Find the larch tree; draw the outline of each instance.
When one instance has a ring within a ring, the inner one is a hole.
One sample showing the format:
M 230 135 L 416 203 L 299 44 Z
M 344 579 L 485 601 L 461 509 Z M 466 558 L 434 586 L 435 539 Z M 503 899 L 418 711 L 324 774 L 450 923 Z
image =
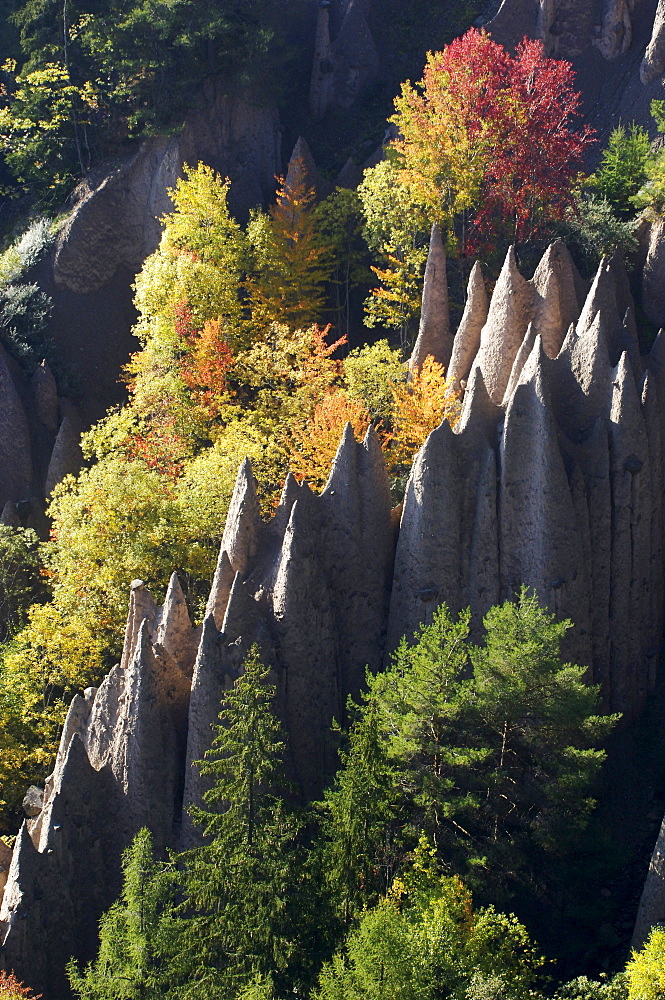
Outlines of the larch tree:
M 295 328 L 308 326 L 320 319 L 324 303 L 324 291 L 332 266 L 318 235 L 315 211 L 316 191 L 309 183 L 305 163 L 300 157 L 291 163 L 288 178 L 281 178 L 275 202 L 267 214 L 259 210 L 253 211 L 247 231 L 254 258 L 253 273 L 247 282 L 254 323 L 284 322 Z

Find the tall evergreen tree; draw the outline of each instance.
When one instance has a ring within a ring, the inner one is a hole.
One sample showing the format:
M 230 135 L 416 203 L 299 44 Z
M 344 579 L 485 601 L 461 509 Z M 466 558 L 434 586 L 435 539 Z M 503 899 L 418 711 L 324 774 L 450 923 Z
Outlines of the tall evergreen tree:
M 101 919 L 100 926 L 100 948 L 97 958 L 82 971 L 73 959 L 67 967 L 72 990 L 83 1000 L 146 1000 L 166 997 L 171 983 L 171 972 L 167 956 L 173 950 L 172 943 L 178 926 L 174 911 L 176 888 L 176 874 L 172 865 L 161 863 L 155 859 L 151 834 L 145 827 L 136 836 L 123 857 L 123 888 L 120 898 Z
M 306 979 L 317 960 L 316 931 L 320 907 L 303 838 L 304 817 L 285 797 L 286 783 L 283 770 L 285 746 L 280 725 L 271 708 L 276 689 L 269 682 L 269 669 L 262 664 L 258 647 L 253 646 L 244 662 L 244 671 L 224 697 L 219 726 L 210 752 L 200 766 L 202 773 L 213 778 L 213 788 L 204 795 L 206 806 L 193 812 L 206 838 L 206 844 L 184 855 L 185 913 L 191 914 L 184 924 L 181 953 L 185 958 L 188 982 L 197 982 L 197 1000 L 231 998 L 258 981 L 262 989 L 272 978 L 277 989 L 292 989 L 296 983 Z
M 330 884 L 343 922 L 347 927 L 369 901 L 374 902 L 390 887 L 395 867 L 394 823 L 399 811 L 399 795 L 396 785 L 396 776 L 388 759 L 386 742 L 380 726 L 375 702 L 367 697 L 363 708 L 349 701 L 349 714 L 357 716 L 349 729 L 348 745 L 340 754 L 341 766 L 331 789 L 327 792 L 323 803 L 322 846 L 323 869 Z

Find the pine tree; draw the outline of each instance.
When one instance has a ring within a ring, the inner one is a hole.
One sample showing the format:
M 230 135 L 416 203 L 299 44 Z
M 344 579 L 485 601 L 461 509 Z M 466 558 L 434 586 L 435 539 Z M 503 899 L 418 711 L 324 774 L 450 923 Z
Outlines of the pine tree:
M 536 595 L 523 586 L 517 600 L 491 609 L 485 617 L 486 639 L 482 647 L 471 650 L 474 689 L 470 715 L 488 749 L 478 787 L 483 803 L 481 823 L 488 841 L 514 845 L 525 839 L 556 853 L 565 850 L 581 832 L 595 803 L 588 792 L 606 754 L 596 747 L 606 739 L 619 717 L 596 715 L 600 687 L 585 683 L 586 667 L 562 662 L 561 645 L 572 624 L 569 620 L 560 621 L 540 605 Z
M 647 170 L 650 154 L 650 140 L 647 130 L 633 122 L 628 129 L 619 124 L 611 133 L 607 147 L 603 151 L 599 168 L 590 180 L 593 189 L 609 202 L 616 211 L 625 214 L 630 213 L 632 209 L 631 199 L 635 196 L 646 179 Z
M 535 595 L 523 588 L 516 600 L 491 609 L 484 620 L 486 639 L 480 648 L 468 643 L 469 611 L 453 620 L 444 604 L 434 614 L 430 624 L 421 626 L 412 641 L 402 640 L 387 671 L 369 679 L 369 690 L 333 792 L 328 795 L 331 870 L 344 873 L 344 862 L 349 864 L 347 882 L 336 876 L 349 901 L 347 910 L 375 899 L 377 845 L 391 842 L 393 866 L 423 830 L 451 869 L 472 880 L 481 879 L 485 892 L 490 884 L 496 892 L 514 891 L 517 885 L 541 885 L 545 858 L 561 857 L 584 828 L 594 804 L 589 789 L 606 755 L 599 747 L 618 717 L 596 715 L 599 688 L 585 684 L 585 668 L 562 662 L 559 646 L 572 623 L 559 621 L 541 606 Z

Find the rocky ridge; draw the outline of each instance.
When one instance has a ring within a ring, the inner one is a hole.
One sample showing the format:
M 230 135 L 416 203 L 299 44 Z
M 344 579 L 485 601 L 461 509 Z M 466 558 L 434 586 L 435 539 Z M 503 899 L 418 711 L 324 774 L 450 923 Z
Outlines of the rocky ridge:
M 391 511 L 387 474 L 377 438 L 372 429 L 359 444 L 348 427 L 321 495 L 288 477 L 278 509 L 269 524 L 260 519 L 254 478 L 247 459 L 240 468 L 202 629 L 192 628 L 178 580 L 172 577 L 163 607 L 158 608 L 139 580 L 132 585 L 123 659 L 102 685 L 73 700 L 41 811 L 25 823 L 16 842 L 2 905 L 2 961 L 53 999 L 64 995 L 63 958 L 90 956 L 96 919 L 117 893 L 120 852 L 143 823 L 153 829 L 158 845 L 188 845 L 197 840 L 186 811 L 205 791 L 196 763 L 209 746 L 222 692 L 238 676 L 248 645 L 258 642 L 277 685 L 277 709 L 289 733 L 289 768 L 305 799 L 318 794 L 336 764 L 329 723 L 343 717 L 346 697 L 362 688 L 365 665 L 376 671 L 403 634 L 410 634 L 445 600 L 454 612 L 470 604 L 476 637 L 485 611 L 526 582 L 556 614 L 574 620 L 565 651 L 567 658 L 589 666 L 589 677 L 602 685 L 604 706 L 635 717 L 653 685 L 663 631 L 664 598 L 662 486 L 665 433 L 665 335 L 662 330 L 647 357 L 639 353 L 628 280 L 620 257 L 603 260 L 590 288 L 580 278 L 563 244 L 554 243 L 529 282 L 520 275 L 512 249 L 490 298 L 478 267 L 470 275 L 469 307 L 451 345 L 457 379 L 466 387 L 461 419 L 454 429 L 445 422 L 431 434 L 415 459 L 401 510 Z M 426 285 L 427 349 L 440 358 L 451 351 L 445 284 L 445 257 L 434 232 Z M 663 906 L 662 884 L 648 920 Z

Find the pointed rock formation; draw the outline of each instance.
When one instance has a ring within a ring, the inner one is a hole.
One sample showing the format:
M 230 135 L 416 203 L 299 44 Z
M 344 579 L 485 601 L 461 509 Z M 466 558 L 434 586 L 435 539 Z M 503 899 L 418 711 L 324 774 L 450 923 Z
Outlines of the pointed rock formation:
M 57 433 L 59 420 L 59 403 L 56 383 L 50 368 L 45 360 L 35 369 L 31 382 L 37 418 L 53 434 Z
M 577 322 L 579 311 L 572 260 L 566 246 L 560 239 L 551 244 L 542 258 L 530 283 L 534 290 L 534 327 L 535 331 L 542 339 L 544 352 L 552 359 L 557 356 L 570 325 Z
M 319 172 L 309 145 L 301 135 L 297 140 L 290 158 L 284 183 L 285 191 L 295 191 L 300 185 L 304 185 L 305 189 L 313 189 L 317 198 L 325 197 L 328 186 Z
M 285 480 L 280 499 L 277 509 L 271 522 L 271 526 L 275 532 L 282 539 L 289 521 L 292 508 L 294 504 L 304 490 L 310 492 L 309 486 L 305 483 L 300 486 L 290 470 Z
M 624 330 L 622 320 L 623 314 L 619 313 L 616 282 L 611 261 L 607 258 L 603 258 L 600 263 L 590 290 L 584 303 L 577 327 L 577 333 L 581 337 L 590 331 L 597 317 L 599 317 L 602 333 L 607 345 L 610 360 L 613 365 L 617 365 L 623 349 Z
M 309 95 L 309 104 L 310 112 L 314 120 L 318 120 L 324 117 L 330 105 L 334 79 L 334 67 L 330 34 L 330 14 L 328 5 L 320 4 L 318 10 L 313 62 Z
M 523 584 L 533 588 L 549 609 L 560 617 L 574 619 L 576 628 L 567 638 L 568 654 L 574 653 L 574 661 L 583 665 L 591 663 L 589 590 L 573 500 L 559 447 L 544 370 L 547 359 L 538 338 L 508 407 L 503 435 L 499 508 L 500 512 L 501 599 L 511 599 Z
M 145 824 L 160 832 L 160 846 L 170 839 L 175 818 L 173 812 L 176 801 L 176 743 L 173 728 L 165 724 L 161 701 L 162 687 L 159 667 L 150 644 L 147 623 L 145 619 L 140 627 L 133 656 L 128 666 L 113 739 L 110 749 L 110 764 L 117 782 L 125 791 L 121 830 L 122 841 L 127 842 L 135 832 Z
M 428 258 L 425 272 L 419 333 L 409 363 L 409 371 L 420 368 L 427 357 L 431 356 L 447 369 L 453 346 L 450 324 L 445 248 L 438 223 L 432 226 Z
M 593 664 L 593 682 L 600 684 L 604 708 L 609 711 L 610 701 L 610 604 L 612 539 L 612 503 L 609 446 L 605 415 L 598 417 L 585 437 L 575 450 L 575 461 L 583 473 L 587 501 L 590 547 L 589 574 L 590 578 Z
M 665 69 L 665 0 L 658 0 L 658 5 L 655 17 L 651 38 L 643 59 L 640 69 L 640 80 L 646 86 L 664 73 Z
M 459 611 L 465 603 L 461 587 L 461 555 L 459 542 L 462 516 L 461 503 L 462 483 L 455 436 L 448 423 L 444 422 L 430 434 L 414 461 L 405 496 L 395 560 L 386 650 L 390 655 L 404 635 L 411 637 L 421 622 L 429 622 L 435 609 L 445 601 L 453 613 Z
M 497 441 L 496 433 L 498 424 L 503 418 L 503 410 L 492 401 L 487 391 L 480 369 L 476 367 L 472 370 L 465 394 L 461 415 L 454 430 L 461 448 L 468 439 L 471 448 L 477 451 L 482 450 L 482 445 L 487 442 L 496 445 Z
M 513 394 L 515 389 L 520 382 L 522 372 L 533 351 L 537 334 L 535 325 L 532 321 L 527 328 L 524 338 L 515 358 L 508 383 L 503 400 L 503 406 L 507 406 Z
M 177 574 L 172 573 L 164 603 L 158 622 L 155 635 L 155 646 L 159 654 L 169 656 L 184 674 L 191 677 L 198 646 L 199 631 L 193 629 L 186 602 Z
M 2 509 L 2 512 L 0 516 L 0 523 L 12 527 L 19 527 L 20 523 L 15 505 L 12 501 L 7 500 Z
M 465 306 L 461 321 L 454 339 L 448 374 L 455 382 L 456 391 L 461 391 L 461 380 L 466 380 L 480 345 L 481 332 L 488 316 L 489 304 L 480 262 L 476 261 L 472 269 L 469 279 Z
M 630 949 L 641 950 L 646 942 L 652 927 L 663 924 L 665 920 L 665 819 L 663 819 L 657 840 L 651 858 L 647 875 L 641 896 Z
M 318 554 L 317 532 L 309 511 L 298 500 L 293 508 L 284 539 L 276 577 L 273 600 L 276 635 L 286 680 L 285 720 L 299 784 L 306 799 L 316 795 L 334 767 L 335 756 L 329 729 L 334 718 L 340 718 L 344 703 L 338 675 L 339 652 L 334 610 Z
M 351 190 L 356 190 L 363 178 L 363 168 L 357 164 L 353 158 L 349 157 L 337 177 L 334 184 L 335 188 L 339 187 Z
M 474 364 L 480 367 L 486 387 L 492 400 L 499 406 L 502 402 L 514 361 L 534 312 L 533 290 L 517 268 L 514 248 L 510 247 L 491 299 L 487 321 L 482 329 L 480 345 Z
M 231 564 L 226 550 L 222 548 L 220 551 L 206 608 L 206 616 L 212 616 L 218 629 L 221 629 L 232 585 L 235 577 L 235 573 Z
M 604 7 L 599 36 L 593 40 L 605 59 L 612 60 L 626 53 L 630 47 L 633 35 L 631 9 L 631 0 L 604 0 Z
M 0 345 L 0 509 L 9 501 L 26 500 L 32 478 L 31 445 L 27 419 L 10 371 L 10 363 L 3 349 Z
M 498 520 L 497 469 L 496 453 L 488 443 L 483 450 L 479 462 L 478 483 L 473 511 L 473 520 L 468 542 L 469 562 L 468 569 L 463 567 L 465 588 L 472 613 L 470 631 L 472 641 L 481 642 L 483 633 L 482 620 L 488 609 L 499 602 L 500 590 L 500 564 Z
M 590 431 L 598 417 L 605 417 L 609 411 L 612 388 L 612 371 L 602 313 L 597 311 L 589 329 L 579 336 L 571 331 L 550 370 L 553 406 L 559 424 L 572 441 L 582 441 Z
M 661 327 L 665 326 L 665 219 L 661 218 L 651 224 L 647 257 L 642 274 L 642 297 L 644 309 L 648 317 L 656 326 Z
M 350 108 L 363 90 L 377 79 L 380 67 L 380 61 L 367 19 L 368 7 L 367 0 L 350 0 L 339 32 L 332 46 L 334 61 L 334 100 L 342 108 Z
M 68 475 L 75 475 L 80 471 L 83 461 L 83 457 L 80 446 L 80 428 L 77 421 L 67 414 L 63 420 L 58 431 L 48 468 L 44 489 L 45 496 L 49 496 L 56 485 Z
M 375 671 L 380 667 L 383 621 L 392 564 L 392 534 L 390 522 L 391 504 L 388 478 L 382 451 L 375 430 L 370 427 L 362 445 L 355 441 L 351 425 L 347 425 L 336 455 L 328 482 L 320 497 L 322 527 L 320 551 L 326 581 L 335 610 L 339 647 L 341 688 L 356 697 L 364 687 L 366 666 Z
M 611 664 L 610 669 L 610 697 L 612 705 L 629 716 L 634 713 L 635 705 L 643 703 L 649 688 L 649 671 L 645 656 L 650 652 L 653 657 L 659 650 L 648 650 L 648 627 L 651 514 L 650 494 L 651 486 L 647 433 L 633 374 L 626 353 L 616 369 L 609 421 L 610 469 L 612 492 L 612 549 L 610 615 Z
M 152 631 L 158 618 L 158 608 L 142 580 L 133 580 L 130 586 L 130 595 L 128 615 L 126 626 L 124 643 L 120 667 L 123 671 L 127 669 L 133 657 L 139 632 L 144 619 L 148 621 L 150 630 Z
M 82 741 L 76 735 L 71 742 L 48 803 L 42 839 L 45 849 L 36 851 L 25 823 L 17 837 L 0 912 L 0 925 L 7 928 L 2 946 L 3 960 L 9 968 L 23 970 L 33 988 L 53 997 L 67 996 L 67 980 L 64 968 L 66 954 L 88 962 L 98 948 L 97 923 L 100 915 L 111 903 L 119 887 L 118 854 L 106 852 L 104 841 L 117 820 L 113 805 L 108 772 L 96 772 L 90 765 Z
M 649 498 L 651 507 L 650 573 L 648 590 L 649 602 L 649 614 L 647 623 L 649 627 L 649 645 L 652 650 L 659 652 L 662 644 L 665 606 L 665 582 L 663 578 L 663 562 L 664 558 L 663 541 L 663 457 L 662 410 L 656 377 L 647 371 L 643 381 L 641 394 L 642 410 L 646 427 L 651 478 L 651 489 Z M 655 654 L 650 660 L 649 690 L 653 688 L 656 680 L 655 673 L 658 658 Z
M 220 550 L 226 552 L 230 563 L 234 571 L 245 575 L 249 565 L 256 555 L 263 533 L 263 528 L 256 491 L 256 485 L 249 459 L 245 458 L 240 467 L 229 509 Z

